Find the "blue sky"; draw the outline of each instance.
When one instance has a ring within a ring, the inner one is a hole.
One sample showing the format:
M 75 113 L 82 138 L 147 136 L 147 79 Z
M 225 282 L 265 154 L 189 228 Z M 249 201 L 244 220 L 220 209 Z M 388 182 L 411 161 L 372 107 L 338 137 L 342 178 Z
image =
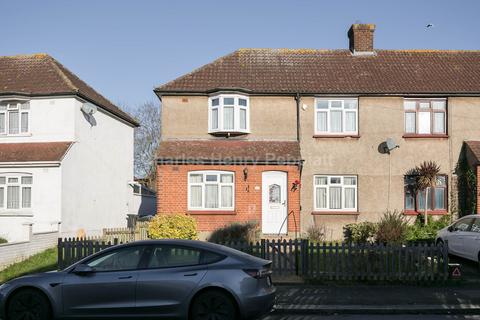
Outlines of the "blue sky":
M 240 1 L 214 0 L 184 0 L 166 1 L 142 0 L 128 1 L 116 0 L 48 1 L 0 0 L 1 25 L 0 30 L 0 55 L 12 55 L 42 52 L 50 54 L 115 103 L 134 106 L 156 98 L 151 91 L 154 87 L 173 79 L 221 56 L 240 48 L 348 48 L 346 31 L 353 22 L 376 23 L 375 44 L 376 48 L 391 49 L 427 48 L 432 49 L 480 49 L 480 18 L 480 1 L 428 0 L 377 1 L 341 0 L 317 1 L 297 0 L 244 0 Z M 425 29 L 427 23 L 434 23 L 434 28 Z

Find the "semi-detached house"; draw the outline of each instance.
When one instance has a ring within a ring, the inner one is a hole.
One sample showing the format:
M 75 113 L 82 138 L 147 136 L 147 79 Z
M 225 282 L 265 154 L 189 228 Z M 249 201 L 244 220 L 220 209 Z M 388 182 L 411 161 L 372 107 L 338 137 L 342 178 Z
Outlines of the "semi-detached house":
M 465 152 L 471 164 L 478 164 L 480 132 L 480 51 L 438 50 L 380 50 L 373 47 L 375 26 L 370 24 L 354 24 L 348 31 L 349 49 L 331 50 L 287 49 L 240 49 L 154 90 L 162 102 L 162 139 L 158 155 L 158 214 L 185 213 L 197 218 L 199 230 L 207 233 L 223 225 L 237 221 L 258 221 L 264 235 L 296 236 L 312 225 L 326 227 L 329 239 L 340 239 L 344 224 L 363 221 L 377 221 L 386 210 L 400 210 L 413 217 L 425 206 L 424 195 L 411 189 L 412 179 L 407 172 L 424 161 L 435 161 L 441 168 L 436 187 L 430 191 L 427 200 L 428 214 L 439 215 L 458 212 L 457 166 Z M 390 142 L 399 147 L 387 152 L 384 147 L 388 137 Z
M 93 235 L 101 233 L 103 228 L 126 226 L 127 215 L 133 203 L 133 135 L 137 122 L 93 89 L 53 58 L 45 54 L 6 56 L 0 57 L 0 236 L 11 242 L 25 241 L 31 238 L 29 233 L 39 234 L 57 231 L 66 236 Z M 53 239 L 56 243 L 55 233 Z

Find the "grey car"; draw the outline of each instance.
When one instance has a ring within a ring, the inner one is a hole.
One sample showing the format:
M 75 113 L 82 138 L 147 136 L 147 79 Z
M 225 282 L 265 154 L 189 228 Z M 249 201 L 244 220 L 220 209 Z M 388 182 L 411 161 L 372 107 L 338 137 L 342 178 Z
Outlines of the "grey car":
M 89 318 L 93 317 L 132 318 L 205 319 L 252 319 L 269 312 L 274 304 L 276 290 L 271 281 L 271 261 L 264 260 L 227 247 L 206 242 L 182 240 L 154 240 L 136 242 L 112 247 L 86 258 L 62 271 L 31 275 L 15 279 L 0 286 L 0 318 L 9 320 L 26 319 L 45 320 L 55 318 Z

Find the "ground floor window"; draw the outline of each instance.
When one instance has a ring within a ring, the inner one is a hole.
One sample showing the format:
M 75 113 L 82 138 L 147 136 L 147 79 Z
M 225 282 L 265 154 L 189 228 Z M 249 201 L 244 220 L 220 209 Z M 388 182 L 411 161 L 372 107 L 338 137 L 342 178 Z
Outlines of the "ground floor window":
M 438 175 L 436 181 L 436 187 L 427 189 L 427 210 L 434 211 L 443 211 L 447 209 L 447 176 L 443 175 Z M 405 211 L 417 211 L 422 212 L 425 208 L 425 191 L 420 191 L 415 189 L 416 176 L 405 176 L 404 180 L 405 188 Z
M 33 179 L 31 175 L 0 175 L 0 210 L 6 210 L 27 209 L 31 208 L 32 202 L 32 189 Z
M 314 205 L 315 211 L 357 211 L 357 176 L 340 176 L 314 175 Z
M 193 171 L 188 173 L 188 206 L 189 210 L 234 210 L 234 173 L 222 171 Z

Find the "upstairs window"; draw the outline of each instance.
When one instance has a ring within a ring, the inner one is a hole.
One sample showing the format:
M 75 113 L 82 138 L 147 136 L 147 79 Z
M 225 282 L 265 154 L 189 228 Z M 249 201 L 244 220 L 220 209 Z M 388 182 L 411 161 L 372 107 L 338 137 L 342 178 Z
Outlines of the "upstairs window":
M 188 173 L 188 206 L 189 210 L 234 210 L 234 175 L 232 172 L 216 171 L 196 171 Z
M 405 127 L 405 134 L 410 135 L 446 135 L 447 112 L 446 99 L 404 99 Z
M 248 97 L 240 95 L 220 95 L 209 98 L 209 133 L 249 133 L 249 101 Z
M 31 175 L 20 176 L 12 175 L 0 176 L 0 210 L 10 210 L 27 209 L 31 208 L 32 204 L 32 189 L 33 179 Z
M 357 176 L 336 176 L 316 175 L 314 178 L 314 205 L 315 211 L 357 211 Z
M 358 99 L 339 99 L 317 98 L 315 104 L 315 135 L 358 135 Z
M 29 132 L 29 114 L 30 106 L 28 102 L 8 101 L 9 102 L 0 102 L 0 135 L 14 135 L 25 134 Z

